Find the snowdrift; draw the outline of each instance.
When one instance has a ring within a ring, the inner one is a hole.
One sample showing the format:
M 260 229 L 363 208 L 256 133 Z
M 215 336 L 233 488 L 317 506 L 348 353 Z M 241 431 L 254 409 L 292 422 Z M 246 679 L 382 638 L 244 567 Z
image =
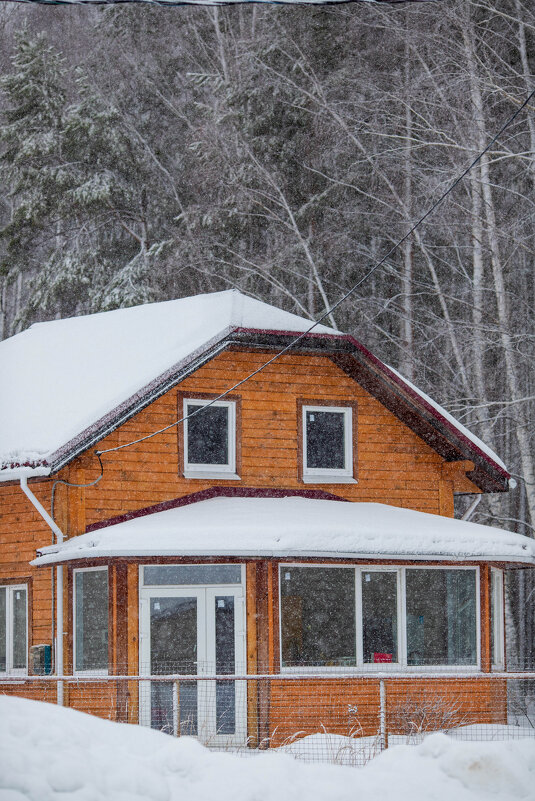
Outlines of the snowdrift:
M 354 801 L 377 798 L 387 801 L 474 801 L 489 798 L 496 801 L 535 800 L 535 742 L 531 739 L 503 742 L 461 743 L 440 734 L 431 735 L 419 746 L 400 746 L 383 753 L 361 770 L 342 766 L 301 763 L 286 754 L 270 752 L 246 759 L 235 754 L 210 752 L 191 738 L 174 739 L 166 735 L 136 726 L 104 721 L 76 711 L 13 697 L 1 697 L 0 702 L 0 801 L 102 801 L 216 801 Z

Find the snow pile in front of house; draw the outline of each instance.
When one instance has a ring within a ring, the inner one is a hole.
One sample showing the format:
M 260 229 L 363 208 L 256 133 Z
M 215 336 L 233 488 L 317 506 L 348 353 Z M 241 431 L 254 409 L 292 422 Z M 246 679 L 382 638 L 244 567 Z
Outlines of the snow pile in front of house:
M 280 750 L 306 762 L 327 761 L 334 764 L 361 767 L 382 752 L 381 737 L 378 733 L 374 736 L 342 735 L 324 731 L 291 740 L 281 746 Z M 483 742 L 506 741 L 530 738 L 535 748 L 535 731 L 530 725 L 485 724 L 470 724 L 442 732 L 451 740 L 470 742 Z M 388 748 L 401 746 L 414 746 L 422 744 L 432 733 L 424 731 L 416 731 L 410 735 L 388 734 Z
M 114 556 L 250 556 L 297 557 L 301 556 L 336 557 L 440 559 L 483 559 L 535 563 L 535 540 L 522 535 L 483 525 L 377 503 L 345 502 L 294 497 L 280 498 L 215 498 L 121 522 L 68 540 L 61 544 L 39 548 L 40 557 L 32 563 L 37 565 L 82 558 L 108 558 Z
M 0 343 L 0 370 L 3 390 L 0 394 L 0 465 L 35 463 L 41 461 L 169 370 L 221 340 L 234 328 L 304 332 L 312 325 L 311 321 L 245 296 L 234 290 L 221 292 L 31 325 L 29 329 Z M 333 329 L 319 324 L 313 332 L 334 333 Z
M 0 700 L 0 798 L 4 801 L 134 801 L 230 801 L 353 801 L 379 798 L 385 801 L 479 801 L 485 799 L 535 801 L 535 743 L 529 740 L 494 743 L 458 743 L 441 734 L 432 735 L 419 746 L 401 746 L 386 751 L 360 770 L 345 766 L 302 763 L 285 754 L 270 751 L 246 760 L 235 754 L 210 752 L 191 738 L 175 738 L 133 725 L 111 723 L 75 711 L 24 699 L 5 697 Z

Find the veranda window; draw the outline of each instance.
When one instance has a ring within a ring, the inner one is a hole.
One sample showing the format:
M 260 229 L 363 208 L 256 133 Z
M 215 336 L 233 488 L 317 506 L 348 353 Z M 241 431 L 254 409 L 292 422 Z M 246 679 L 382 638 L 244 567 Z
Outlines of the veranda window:
M 415 569 L 406 571 L 407 665 L 431 666 L 436 665 L 475 665 L 477 661 L 476 575 L 474 570 Z
M 28 640 L 27 627 L 27 585 L 10 585 L 0 587 L 0 673 L 25 673 L 27 669 L 27 644 Z
M 491 625 L 490 629 L 491 637 L 491 645 L 492 667 L 496 670 L 503 670 L 505 666 L 504 649 L 504 604 L 503 581 L 503 571 L 492 567 L 491 572 Z
M 88 568 L 74 571 L 74 668 L 76 672 L 94 671 L 105 672 L 108 667 L 108 572 L 106 568 Z
M 284 665 L 310 665 L 327 666 L 354 665 L 356 656 L 355 623 L 355 590 L 354 571 L 334 568 L 295 568 L 290 566 L 281 571 L 282 652 Z
M 413 568 L 317 567 L 286 565 L 280 567 L 281 663 L 283 667 L 302 666 L 353 666 L 383 663 L 391 663 L 400 666 L 457 666 L 476 667 L 478 663 L 478 577 L 476 568 Z

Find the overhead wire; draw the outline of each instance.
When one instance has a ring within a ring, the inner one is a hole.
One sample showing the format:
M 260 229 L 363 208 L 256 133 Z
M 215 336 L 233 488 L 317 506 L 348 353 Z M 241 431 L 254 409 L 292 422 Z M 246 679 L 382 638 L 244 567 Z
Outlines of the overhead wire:
M 167 431 L 200 414 L 224 398 L 260 373 L 282 356 L 294 348 L 308 336 L 316 327 L 320 325 L 365 283 L 413 233 L 440 205 L 491 148 L 502 134 L 515 120 L 535 96 L 535 89 L 533 89 L 519 107 L 510 116 L 495 134 L 484 149 L 480 151 L 477 155 L 421 217 L 410 228 L 401 238 L 394 243 L 384 256 L 371 267 L 358 282 L 343 294 L 341 298 L 323 313 L 321 317 L 308 328 L 272 357 L 251 373 L 194 411 L 151 433 L 135 440 L 110 448 L 94 451 L 100 462 L 102 473 L 103 469 L 101 458 L 102 455 L 124 449 L 143 442 Z
M 132 3 L 141 3 L 163 7 L 175 7 L 195 5 L 202 6 L 229 6 L 250 4 L 279 5 L 291 5 L 310 6 L 325 5 L 329 6 L 344 5 L 356 2 L 365 3 L 372 5 L 415 3 L 430 2 L 437 2 L 437 0 L 10 0 L 17 3 L 26 4 L 57 5 L 63 6 L 72 5 L 122 5 Z

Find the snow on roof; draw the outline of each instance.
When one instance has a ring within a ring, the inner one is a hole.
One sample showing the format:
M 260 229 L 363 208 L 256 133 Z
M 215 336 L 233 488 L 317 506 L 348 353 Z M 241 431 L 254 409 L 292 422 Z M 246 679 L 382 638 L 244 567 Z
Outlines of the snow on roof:
M 40 566 L 69 560 L 120 557 L 177 556 L 198 556 L 364 558 L 438 560 L 487 560 L 535 564 L 535 541 L 518 534 L 473 523 L 376 503 L 353 503 L 297 497 L 277 498 L 234 498 L 210 499 L 122 522 L 68 540 L 61 545 L 46 546 L 38 550 L 40 555 L 32 564 Z
M 507 467 L 497 454 L 442 407 L 429 396 L 413 384 L 394 368 L 388 365 L 384 365 L 406 385 L 422 398 L 425 402 L 441 415 L 462 434 L 484 453 L 488 456 L 507 472 Z
M 0 466 L 36 465 L 44 462 L 63 445 L 180 361 L 224 338 L 233 329 L 281 330 L 301 333 L 312 325 L 311 321 L 243 295 L 235 290 L 222 292 L 36 324 L 27 330 L 0 343 L 0 368 L 3 390 L 0 394 Z M 320 325 L 313 330 L 319 333 L 334 333 L 333 329 Z M 17 468 L 2 475 L 4 480 L 18 477 Z
M 117 414 L 120 406 L 142 395 L 146 388 L 182 368 L 223 341 L 233 331 L 240 329 L 252 331 L 304 333 L 312 325 L 311 321 L 246 296 L 234 290 L 36 324 L 26 331 L 0 343 L 0 373 L 4 390 L 0 395 L 0 481 L 46 475 L 61 449 L 68 451 L 75 440 L 105 418 Z M 507 469 L 496 454 L 428 396 L 393 370 L 374 358 L 385 374 L 400 382 L 500 468 Z M 319 324 L 313 333 L 336 335 L 357 344 L 352 338 Z

